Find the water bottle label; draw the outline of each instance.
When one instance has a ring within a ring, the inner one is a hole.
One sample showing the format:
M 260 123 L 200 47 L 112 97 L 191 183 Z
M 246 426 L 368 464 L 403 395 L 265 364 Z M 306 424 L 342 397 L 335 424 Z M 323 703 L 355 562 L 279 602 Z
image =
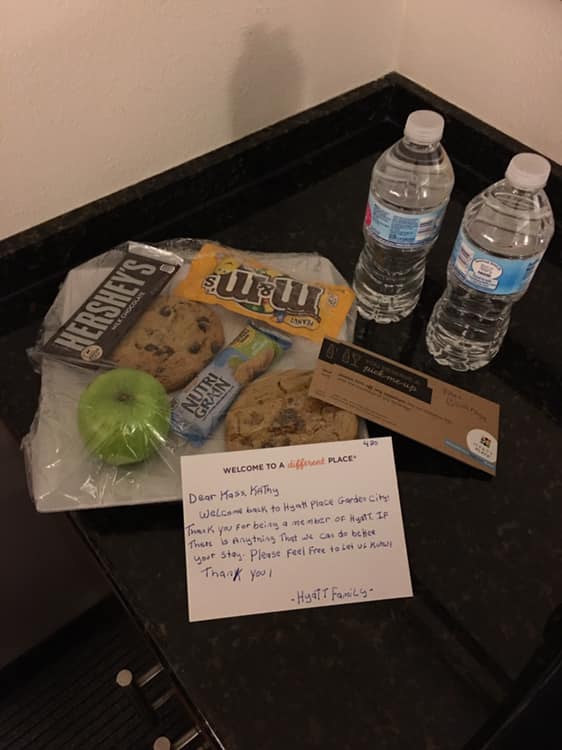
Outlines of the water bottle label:
M 527 288 L 537 268 L 542 256 L 522 259 L 504 258 L 489 254 L 469 241 L 461 228 L 457 237 L 451 256 L 451 262 L 455 273 L 462 282 L 473 289 L 495 295 L 509 295 L 523 291 Z
M 392 210 L 384 206 L 370 192 L 367 204 L 365 218 L 365 228 L 368 234 L 376 240 L 382 240 L 386 243 L 397 247 L 406 246 L 424 245 L 435 240 L 439 233 L 447 205 L 447 201 L 436 209 L 430 212 L 419 214 L 407 214 Z

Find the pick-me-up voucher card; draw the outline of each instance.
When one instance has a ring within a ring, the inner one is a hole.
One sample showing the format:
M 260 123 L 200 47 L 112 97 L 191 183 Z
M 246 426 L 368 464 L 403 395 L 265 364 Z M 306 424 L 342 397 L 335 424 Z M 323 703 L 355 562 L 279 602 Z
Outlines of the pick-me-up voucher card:
M 380 438 L 181 457 L 189 619 L 195 621 L 286 610 L 337 605 L 411 596 L 412 592 L 391 438 Z
M 489 474 L 495 475 L 498 450 L 500 408 L 498 404 L 378 354 L 341 341 L 325 338 L 323 342 L 309 391 L 309 395 L 352 412 L 381 426 L 402 434 Z

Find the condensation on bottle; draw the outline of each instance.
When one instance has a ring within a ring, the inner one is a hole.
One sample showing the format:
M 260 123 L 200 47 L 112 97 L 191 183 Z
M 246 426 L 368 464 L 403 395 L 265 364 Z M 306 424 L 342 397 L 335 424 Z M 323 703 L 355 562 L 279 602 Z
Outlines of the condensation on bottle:
M 440 142 L 444 127 L 443 117 L 434 111 L 419 110 L 410 114 L 405 125 L 403 138 L 384 152 L 373 167 L 363 229 L 364 246 L 355 269 L 353 287 L 356 294 L 358 312 L 362 317 L 381 323 L 395 322 L 407 316 L 417 304 L 423 286 L 427 256 L 438 236 L 454 182 L 454 173 L 449 159 Z
M 502 180 L 495 183 L 471 200 L 466 209 L 447 268 L 447 287 L 435 306 L 427 326 L 426 341 L 428 349 L 437 362 L 458 371 L 475 370 L 489 363 L 498 352 L 508 329 L 513 304 L 525 294 L 554 232 L 554 216 L 544 189 L 550 173 L 550 163 L 538 154 L 522 153 L 513 157 Z

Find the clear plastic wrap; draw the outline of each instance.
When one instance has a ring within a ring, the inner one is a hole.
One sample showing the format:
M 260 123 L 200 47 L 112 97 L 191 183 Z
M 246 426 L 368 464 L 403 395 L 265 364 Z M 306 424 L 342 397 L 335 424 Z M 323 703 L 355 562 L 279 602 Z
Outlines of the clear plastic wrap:
M 50 357 L 36 358 L 42 377 L 39 405 L 33 424 L 23 444 L 31 493 L 38 511 L 47 512 L 171 501 L 181 498 L 180 456 L 201 452 L 212 453 L 224 451 L 224 423 L 220 424 L 201 447 L 196 447 L 172 432 L 157 440 L 157 449 L 142 461 L 120 465 L 112 465 L 87 448 L 80 432 L 78 410 L 82 394 L 99 373 L 86 368 L 70 365 Z M 80 305 L 114 266 L 123 252 L 122 247 L 110 251 L 78 267 L 69 273 L 44 321 L 38 349 Z M 248 253 L 256 262 L 270 264 L 273 259 L 275 267 L 305 281 L 320 281 L 330 284 L 346 284 L 345 280 L 329 260 L 316 254 L 294 253 Z M 296 336 L 292 338 L 292 347 L 271 367 L 271 371 L 295 368 L 314 369 L 321 344 Z M 180 239 L 158 244 L 162 248 L 180 256 L 185 263 L 162 293 L 169 292 L 188 274 L 191 260 L 202 245 L 202 241 Z M 220 316 L 226 342 L 232 341 L 246 325 L 248 319 L 215 305 L 214 310 Z M 339 334 L 341 339 L 351 342 L 355 324 L 355 309 L 353 305 Z M 361 425 L 361 434 L 365 434 L 365 427 Z

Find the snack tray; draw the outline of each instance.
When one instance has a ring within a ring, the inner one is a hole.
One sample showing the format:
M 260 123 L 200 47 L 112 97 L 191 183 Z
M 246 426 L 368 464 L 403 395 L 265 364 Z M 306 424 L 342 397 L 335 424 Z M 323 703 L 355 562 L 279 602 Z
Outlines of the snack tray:
M 112 467 L 90 456 L 84 448 L 77 426 L 77 405 L 81 393 L 95 375 L 93 371 L 44 357 L 40 362 L 42 380 L 38 410 L 33 424 L 23 443 L 31 492 L 37 511 L 48 512 L 175 501 L 181 498 L 180 456 L 201 453 L 216 453 L 224 450 L 224 431 L 221 425 L 201 448 L 195 448 L 178 437 L 171 436 L 165 449 L 144 463 L 126 467 Z M 118 248 L 95 258 L 76 268 L 69 273 L 44 321 L 41 340 L 46 340 L 108 273 L 118 260 Z M 316 254 L 302 253 L 249 253 L 256 261 L 273 266 L 305 281 L 319 281 L 332 284 L 346 284 L 345 280 L 329 260 Z M 271 369 L 314 369 L 321 344 L 293 336 L 293 346 Z M 189 272 L 190 262 L 201 243 L 196 240 L 175 240 L 157 245 L 178 254 L 185 260 L 184 265 L 163 293 L 171 290 Z M 244 317 L 216 307 L 224 328 L 225 342 L 229 342 L 247 324 Z M 356 315 L 354 305 L 340 332 L 339 339 L 352 341 Z M 360 436 L 367 436 L 365 425 L 360 422 Z

